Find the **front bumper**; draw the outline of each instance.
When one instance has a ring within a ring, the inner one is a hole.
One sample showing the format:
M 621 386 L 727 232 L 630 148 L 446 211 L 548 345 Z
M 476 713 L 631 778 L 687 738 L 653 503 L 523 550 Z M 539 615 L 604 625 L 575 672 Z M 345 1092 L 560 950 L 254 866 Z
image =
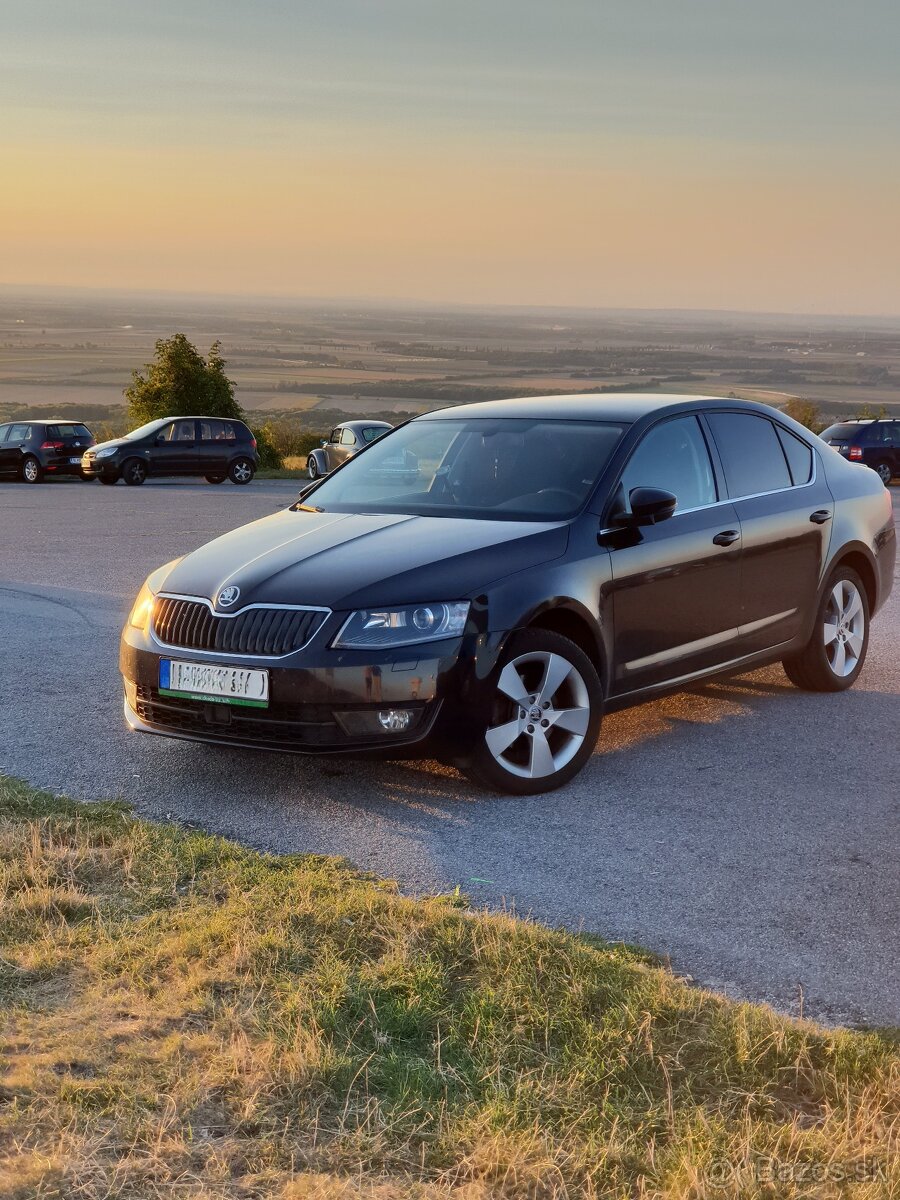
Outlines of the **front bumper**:
M 77 471 L 88 478 L 97 478 L 101 476 L 110 477 L 118 477 L 120 466 L 117 456 L 112 458 L 94 459 L 83 458 Z
M 284 659 L 230 657 L 161 647 L 147 632 L 127 626 L 122 635 L 119 664 L 124 683 L 126 721 L 133 730 L 178 738 L 299 754 L 365 752 L 400 756 L 412 747 L 414 753 L 456 751 L 470 738 L 483 680 L 494 660 L 493 639 L 474 635 L 431 645 L 376 652 L 331 650 L 323 637 L 318 650 L 310 646 Z M 164 657 L 265 669 L 269 672 L 270 703 L 266 710 L 162 695 L 159 691 L 159 663 Z M 404 709 L 413 713 L 408 729 L 399 733 L 383 731 L 358 733 L 359 716 L 388 709 Z

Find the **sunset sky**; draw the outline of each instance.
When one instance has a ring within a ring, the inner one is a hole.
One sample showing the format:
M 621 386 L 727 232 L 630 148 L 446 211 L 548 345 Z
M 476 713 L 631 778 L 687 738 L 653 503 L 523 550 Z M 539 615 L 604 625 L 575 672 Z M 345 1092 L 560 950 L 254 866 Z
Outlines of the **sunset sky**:
M 0 1 L 0 283 L 112 287 L 201 292 L 557 305 L 726 308 L 839 313 L 900 313 L 900 5 L 890 0 L 484 0 L 118 0 Z

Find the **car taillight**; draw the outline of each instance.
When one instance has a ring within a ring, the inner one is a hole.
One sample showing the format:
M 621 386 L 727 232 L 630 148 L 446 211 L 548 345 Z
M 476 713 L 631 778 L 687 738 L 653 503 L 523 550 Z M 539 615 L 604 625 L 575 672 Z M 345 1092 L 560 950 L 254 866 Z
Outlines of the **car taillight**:
M 63 450 L 66 444 L 62 441 L 51 441 L 49 440 L 42 443 L 40 450 Z
M 863 451 L 861 447 L 857 446 L 851 446 L 849 450 L 848 457 L 853 460 L 863 460 Z
M 257 441 L 255 437 L 251 437 L 251 445 L 254 450 L 258 449 L 257 448 Z

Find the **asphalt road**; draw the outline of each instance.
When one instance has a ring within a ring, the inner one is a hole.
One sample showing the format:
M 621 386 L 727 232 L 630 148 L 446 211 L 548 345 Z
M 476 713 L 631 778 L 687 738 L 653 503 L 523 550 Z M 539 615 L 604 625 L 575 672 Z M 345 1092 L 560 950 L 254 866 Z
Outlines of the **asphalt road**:
M 867 665 L 855 689 L 840 696 L 799 693 L 776 667 L 608 717 L 595 758 L 573 785 L 545 797 L 509 798 L 481 793 L 448 769 L 427 763 L 373 764 L 342 758 L 304 759 L 204 746 L 129 733 L 124 727 L 116 662 L 118 632 L 132 598 L 149 570 L 221 532 L 291 503 L 297 484 L 259 481 L 245 488 L 179 482 L 113 489 L 58 480 L 44 486 L 0 483 L 0 769 L 38 785 L 85 798 L 124 797 L 146 815 L 195 822 L 262 849 L 340 854 L 419 893 L 461 886 L 476 905 L 513 906 L 520 914 L 643 944 L 670 958 L 674 968 L 718 989 L 826 1020 L 900 1025 L 900 811 L 900 586 L 874 626 Z

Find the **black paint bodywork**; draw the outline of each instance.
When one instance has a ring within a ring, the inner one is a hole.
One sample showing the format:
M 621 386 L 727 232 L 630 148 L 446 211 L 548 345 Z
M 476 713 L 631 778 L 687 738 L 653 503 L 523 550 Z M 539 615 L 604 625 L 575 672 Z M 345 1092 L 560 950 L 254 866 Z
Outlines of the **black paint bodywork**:
M 464 755 L 467 742 L 484 731 L 481 721 L 500 654 L 513 632 L 532 624 L 556 630 L 578 642 L 598 665 L 607 709 L 626 707 L 715 674 L 733 673 L 782 659 L 809 640 L 823 587 L 837 563 L 849 562 L 864 581 L 873 615 L 882 606 L 892 586 L 896 544 L 890 496 L 874 473 L 846 462 L 796 422 L 765 406 L 739 401 L 677 397 L 603 395 L 503 401 L 444 410 L 417 421 L 472 416 L 605 420 L 628 428 L 579 515 L 561 522 L 315 512 L 315 488 L 304 493 L 303 504 L 224 535 L 172 565 L 159 589 L 164 594 L 203 598 L 213 607 L 222 587 L 239 585 L 242 603 L 306 605 L 331 610 L 309 645 L 282 660 L 239 660 L 271 671 L 271 708 L 265 716 L 223 712 L 229 706 L 185 701 L 175 713 L 155 694 L 160 656 L 177 656 L 229 663 L 230 657 L 164 649 L 149 632 L 125 627 L 119 663 L 126 682 L 126 717 L 134 728 L 177 736 L 300 752 L 345 750 L 423 753 L 438 749 Z M 720 501 L 644 528 L 625 528 L 612 517 L 613 496 L 627 458 L 654 423 L 681 414 L 698 415 L 712 452 Z M 811 482 L 767 494 L 731 499 L 706 415 L 718 411 L 750 412 L 765 416 L 804 441 L 813 451 L 815 467 Z M 469 623 L 462 638 L 380 652 L 331 648 L 335 636 L 353 609 L 470 599 Z M 405 735 L 349 736 L 335 713 L 393 706 L 411 707 L 417 715 Z

